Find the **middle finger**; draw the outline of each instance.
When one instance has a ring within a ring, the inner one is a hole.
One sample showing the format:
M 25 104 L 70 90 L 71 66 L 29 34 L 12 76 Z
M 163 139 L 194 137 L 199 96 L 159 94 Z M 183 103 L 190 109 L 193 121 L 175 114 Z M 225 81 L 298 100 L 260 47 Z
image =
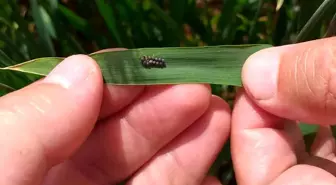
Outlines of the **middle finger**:
M 78 152 L 68 167 L 60 167 L 60 172 L 69 171 L 63 175 L 73 174 L 71 180 L 78 178 L 78 182 L 83 182 L 83 178 L 90 179 L 95 184 L 115 183 L 125 178 L 133 173 L 152 157 L 158 151 L 165 145 L 199 118 L 205 112 L 209 105 L 211 97 L 210 87 L 206 85 L 176 85 L 172 86 L 151 86 L 146 89 L 137 100 L 119 113 L 98 124 L 97 127 L 87 141 Z M 60 179 L 65 179 L 61 176 L 53 175 Z

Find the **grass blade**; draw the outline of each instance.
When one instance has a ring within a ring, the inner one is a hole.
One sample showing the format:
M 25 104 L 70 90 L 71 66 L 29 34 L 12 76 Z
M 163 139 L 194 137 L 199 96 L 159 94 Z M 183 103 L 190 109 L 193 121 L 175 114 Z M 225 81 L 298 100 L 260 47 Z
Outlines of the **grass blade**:
M 178 25 L 176 21 L 169 16 L 168 15 L 168 14 L 161 9 L 156 3 L 151 3 L 150 5 L 153 10 L 158 17 L 163 20 L 166 24 L 167 25 L 169 25 L 169 29 L 170 29 L 175 32 L 178 33 L 179 33 Z
M 180 42 L 184 40 L 182 29 L 182 25 L 180 25 L 156 3 L 151 1 L 146 1 L 149 5 L 151 10 L 157 17 L 160 24 L 159 24 L 161 28 L 164 28 L 161 30 L 166 30 L 162 32 L 163 38 L 165 38 L 165 44 L 166 46 L 175 47 L 180 45 Z
M 37 79 L 33 80 L 32 79 L 33 75 L 31 74 L 27 74 L 14 71 L 0 71 L 0 83 L 8 86 L 12 89 L 17 90 L 24 87 L 24 86 L 28 85 Z M 4 90 L 4 86 L 2 89 Z M 10 90 L 9 88 L 6 89 Z
M 48 34 L 48 36 L 50 36 L 55 39 L 57 39 L 57 37 L 56 32 L 51 19 L 48 13 L 44 8 L 45 7 L 39 6 L 39 11 L 42 18 L 43 19 L 43 23 Z
M 236 8 L 237 0 L 223 0 L 223 5 L 221 10 L 222 12 L 220 16 L 218 24 L 218 28 L 220 29 L 220 35 L 222 40 L 224 40 L 224 42 L 228 42 L 230 43 L 232 42 L 228 40 L 230 40 L 234 38 L 232 37 L 231 34 L 232 31 L 236 32 L 235 28 L 233 31 L 232 27 L 232 24 L 236 22 L 235 21 L 236 11 L 235 13 Z
M 284 0 L 277 0 L 276 12 L 277 11 L 279 11 L 283 5 L 284 4 Z
M 50 35 L 51 36 L 55 37 L 57 36 L 52 34 L 55 34 L 53 26 L 49 16 L 44 8 L 38 4 L 36 0 L 30 0 L 33 14 L 33 17 L 35 21 L 38 32 L 43 43 L 47 49 L 49 57 L 50 56 L 54 56 L 56 55 Z
M 15 31 L 16 36 L 20 42 L 19 43 L 26 46 L 30 49 L 24 53 L 22 53 L 30 59 L 44 56 L 44 53 L 46 53 L 45 47 L 41 47 L 43 46 L 41 44 L 36 42 L 33 33 L 30 32 L 29 27 L 28 21 L 27 21 L 19 14 L 20 10 L 19 4 L 14 1 L 7 1 L 7 2 L 13 10 L 13 12 L 11 15 L 10 19 L 14 22 L 16 22 L 18 26 L 17 31 Z
M 48 0 L 51 8 L 54 10 L 58 8 L 58 0 Z
M 71 25 L 75 28 L 79 30 L 84 33 L 90 28 L 88 21 L 83 18 L 79 16 L 71 10 L 66 7 L 62 5 L 60 5 L 59 4 L 58 9 L 60 12 L 67 20 L 70 24 Z
M 335 13 L 330 23 L 327 31 L 324 37 L 331 37 L 336 35 L 336 13 Z
M 0 51 L 0 66 L 5 67 L 16 64 L 17 63 L 10 58 L 1 50 Z
M 120 34 L 118 30 L 117 24 L 117 20 L 115 16 L 114 12 L 111 6 L 106 2 L 102 0 L 96 0 L 96 3 L 99 11 L 102 17 L 103 17 L 108 28 L 111 33 L 112 36 L 116 39 L 117 43 L 119 46 L 123 46 L 122 40 Z
M 12 56 L 15 56 L 11 58 L 13 58 L 17 59 L 19 61 L 24 61 L 29 59 L 23 55 L 20 50 L 20 47 L 14 43 L 14 42 L 11 38 L 4 34 L 5 33 L 0 32 L 0 40 L 4 42 L 9 50 L 11 51 Z M 14 64 L 9 64 L 11 65 L 15 64 L 13 63 Z
M 244 62 L 250 55 L 259 50 L 269 47 L 271 45 L 250 45 L 228 46 L 223 46 L 192 47 L 168 48 L 150 48 L 132 49 L 124 51 L 119 51 L 90 54 L 96 60 L 102 71 L 103 77 L 106 83 L 117 84 L 128 84 L 132 85 L 141 84 L 169 84 L 192 83 L 203 83 L 220 84 L 241 86 L 241 69 Z M 9 67 L 1 68 L 1 70 L 9 70 L 18 71 L 45 76 L 64 58 L 48 57 L 36 59 L 23 63 Z M 142 68 L 140 58 L 145 55 L 164 58 L 168 68 L 160 69 L 153 68 L 151 69 Z
M 256 29 L 256 27 L 258 20 L 259 17 L 263 6 L 264 4 L 264 0 L 259 0 L 258 7 L 253 20 L 251 24 L 251 26 L 249 32 L 249 41 L 250 43 L 254 43 L 255 42 L 254 38 Z
M 306 41 L 311 31 L 316 26 L 318 22 L 320 22 L 326 13 L 331 10 L 335 9 L 336 1 L 336 0 L 325 0 L 316 11 L 308 21 L 304 27 L 302 29 L 296 39 L 295 43 Z
M 17 90 L 5 84 L 1 83 L 0 84 L 0 91 L 4 91 L 11 92 Z

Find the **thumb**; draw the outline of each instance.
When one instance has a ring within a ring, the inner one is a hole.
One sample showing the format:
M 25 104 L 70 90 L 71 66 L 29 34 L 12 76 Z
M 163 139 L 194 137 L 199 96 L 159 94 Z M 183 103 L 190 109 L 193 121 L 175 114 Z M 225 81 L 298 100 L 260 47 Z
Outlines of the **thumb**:
M 269 48 L 256 53 L 249 57 L 243 68 L 242 76 L 243 84 L 247 92 L 256 103 L 262 108 L 269 112 L 281 117 L 293 120 L 305 121 L 309 123 L 330 124 L 336 124 L 336 118 L 335 114 L 336 108 L 336 37 L 322 39 L 298 44 Z
M 103 81 L 98 66 L 93 59 L 83 55 L 78 55 L 67 58 L 60 64 L 44 79 L 38 82 L 20 90 L 0 98 L 0 113 L 1 117 L 0 132 L 0 170 L 3 174 L 0 178 L 0 184 L 17 185 L 25 185 L 40 184 L 44 176 L 51 167 L 63 161 L 74 153 L 85 140 L 93 128 L 98 116 L 102 99 L 103 89 Z

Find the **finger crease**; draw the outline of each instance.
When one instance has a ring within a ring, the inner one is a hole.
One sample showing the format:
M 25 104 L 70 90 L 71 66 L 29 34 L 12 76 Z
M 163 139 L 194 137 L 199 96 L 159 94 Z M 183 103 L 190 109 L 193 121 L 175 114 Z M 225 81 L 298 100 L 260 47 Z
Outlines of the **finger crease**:
M 120 120 L 120 123 L 123 125 L 128 125 L 129 128 L 134 131 L 134 133 L 138 135 L 138 136 L 146 141 L 146 143 L 150 144 L 151 142 L 150 138 L 146 137 L 145 134 L 142 133 L 131 124 L 128 117 L 126 115 L 124 118 L 123 116 Z
M 180 170 L 184 175 L 188 179 L 187 182 L 190 181 L 193 183 L 184 183 L 187 184 L 200 184 L 201 182 L 201 178 L 198 176 L 194 174 L 190 173 L 190 170 L 186 170 L 183 166 L 181 160 L 180 162 L 179 158 L 174 151 L 169 151 L 171 152 L 167 152 L 166 155 L 169 156 L 170 159 L 172 159 L 178 169 L 180 169 Z

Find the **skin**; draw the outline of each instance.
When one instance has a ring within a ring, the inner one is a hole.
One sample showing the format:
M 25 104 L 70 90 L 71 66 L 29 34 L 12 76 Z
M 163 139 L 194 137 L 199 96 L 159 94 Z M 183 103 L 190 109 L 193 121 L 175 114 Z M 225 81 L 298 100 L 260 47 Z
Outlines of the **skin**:
M 0 111 L 2 123 L 0 127 L 0 168 L 2 172 L 0 179 L 0 184 L 13 185 L 34 185 L 38 184 L 49 185 L 72 185 L 76 184 L 89 185 L 115 184 L 129 177 L 128 184 L 189 184 L 215 185 L 219 183 L 215 178 L 204 176 L 229 136 L 230 126 L 230 110 L 228 105 L 218 97 L 212 96 L 209 85 L 196 84 L 149 86 L 104 86 L 100 70 L 95 61 L 87 56 L 77 55 L 66 59 L 45 78 L 25 88 L 0 98 Z
M 334 96 L 336 89 L 335 81 L 336 45 L 336 37 L 331 38 L 318 40 L 294 45 L 282 46 L 264 50 L 254 54 L 247 60 L 243 68 L 243 81 L 244 87 L 237 97 L 232 115 L 232 128 L 231 132 L 232 154 L 238 184 L 243 185 L 251 184 L 260 185 L 276 185 L 291 184 L 295 185 L 318 184 L 336 184 L 336 173 L 335 142 L 329 126 L 336 123 L 336 100 Z M 288 120 L 298 120 L 321 125 L 320 129 L 310 150 L 306 151 L 302 136 L 295 121 Z
M 335 141 L 332 136 L 329 126 L 336 121 L 334 116 L 336 101 L 333 97 L 336 90 L 334 83 L 336 79 L 334 73 L 336 38 L 330 38 L 299 44 L 272 48 L 261 51 L 251 56 L 245 63 L 242 76 L 244 87 L 237 96 L 233 112 L 222 99 L 212 95 L 208 85 L 196 84 L 150 86 L 104 86 L 99 67 L 90 57 L 82 55 L 71 56 L 58 65 L 47 77 L 29 86 L 0 98 L 0 112 L 2 120 L 0 127 L 0 167 L 1 173 L 0 184 L 13 185 L 54 185 L 63 184 L 100 185 L 115 184 L 127 178 L 127 185 L 157 184 L 192 185 L 214 185 L 221 184 L 216 179 L 205 174 L 230 135 L 233 161 L 237 180 L 240 185 L 325 184 L 335 184 Z M 295 120 L 301 120 L 322 125 L 310 151 L 306 150 Z

